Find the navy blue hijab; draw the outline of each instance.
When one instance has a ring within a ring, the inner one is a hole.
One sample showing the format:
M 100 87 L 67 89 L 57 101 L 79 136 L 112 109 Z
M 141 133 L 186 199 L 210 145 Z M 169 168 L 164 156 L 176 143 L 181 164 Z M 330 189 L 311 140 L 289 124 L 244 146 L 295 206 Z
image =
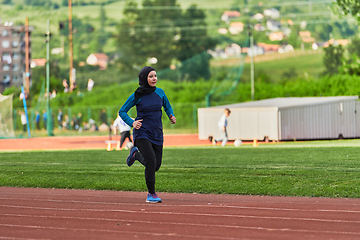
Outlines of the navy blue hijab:
M 138 76 L 139 78 L 139 84 L 140 86 L 136 89 L 135 94 L 135 100 L 137 103 L 137 100 L 148 94 L 149 94 L 155 91 L 156 87 L 151 87 L 148 83 L 147 79 L 150 72 L 155 70 L 154 68 L 147 66 L 145 66 L 140 72 Z

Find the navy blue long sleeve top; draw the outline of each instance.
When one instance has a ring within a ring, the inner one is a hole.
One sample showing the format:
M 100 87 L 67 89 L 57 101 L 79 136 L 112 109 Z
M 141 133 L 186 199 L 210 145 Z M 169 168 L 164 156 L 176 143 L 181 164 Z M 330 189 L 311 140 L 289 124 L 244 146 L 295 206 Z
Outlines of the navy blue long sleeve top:
M 169 118 L 171 114 L 174 116 L 173 110 L 167 97 L 164 91 L 160 88 L 156 88 L 155 91 L 142 97 L 139 100 L 135 101 L 135 94 L 133 93 L 126 101 L 119 111 L 119 116 L 123 119 L 125 123 L 132 127 L 134 120 L 128 116 L 128 112 L 132 107 L 136 105 L 137 112 L 137 116 L 135 120 L 143 119 L 141 129 L 136 129 L 134 128 L 133 132 L 134 136 L 134 140 L 144 138 L 149 139 L 153 143 L 157 145 L 163 145 L 163 137 L 162 114 L 162 106 Z

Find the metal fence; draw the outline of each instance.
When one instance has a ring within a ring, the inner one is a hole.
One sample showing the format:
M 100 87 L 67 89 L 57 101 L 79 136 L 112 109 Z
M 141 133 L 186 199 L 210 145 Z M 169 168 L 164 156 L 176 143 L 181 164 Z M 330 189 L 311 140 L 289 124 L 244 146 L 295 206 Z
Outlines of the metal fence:
M 61 107 L 63 108 L 53 107 L 51 109 L 51 117 L 47 116 L 47 120 L 51 120 L 51 126 L 55 129 L 60 129 L 65 128 L 69 130 L 87 130 L 90 124 L 94 124 L 98 127 L 104 123 L 109 126 L 111 125 L 116 118 L 119 110 L 121 106 L 89 106 L 77 107 L 71 106 L 73 107 Z M 163 110 L 163 125 L 164 129 L 197 129 L 198 125 L 197 110 L 199 108 L 205 107 L 205 102 L 201 103 L 173 103 L 172 105 L 177 121 L 176 125 L 171 124 Z M 43 118 L 46 108 L 30 108 L 28 111 L 29 122 L 31 131 L 37 131 L 39 127 L 41 129 L 46 129 L 46 123 Z M 19 131 L 23 129 L 20 117 L 20 112 L 24 109 L 13 109 L 14 129 L 15 131 Z M 136 116 L 136 109 L 132 108 L 129 112 L 129 116 L 135 118 Z M 58 116 L 60 108 L 62 113 L 62 120 L 58 122 Z M 36 123 L 36 119 L 37 111 L 40 116 L 40 120 L 38 124 Z

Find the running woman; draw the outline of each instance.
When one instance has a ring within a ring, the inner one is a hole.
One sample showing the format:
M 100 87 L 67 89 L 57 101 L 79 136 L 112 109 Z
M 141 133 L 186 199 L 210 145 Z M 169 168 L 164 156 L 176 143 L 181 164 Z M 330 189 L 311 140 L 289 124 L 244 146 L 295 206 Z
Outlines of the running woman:
M 155 189 L 155 172 L 158 171 L 162 163 L 163 147 L 162 106 L 163 107 L 172 124 L 176 124 L 176 118 L 174 115 L 173 110 L 165 93 L 162 89 L 156 88 L 157 78 L 156 72 L 154 68 L 146 66 L 139 72 L 139 86 L 136 90 L 126 101 L 119 111 L 119 115 L 128 125 L 133 127 L 134 147 L 130 149 L 130 153 L 127 159 L 127 165 L 130 166 L 137 160 L 143 165 L 145 166 L 145 178 L 148 191 L 146 202 L 153 203 L 161 203 L 162 201 L 157 195 Z M 129 117 L 128 112 L 136 104 L 137 116 L 134 120 Z

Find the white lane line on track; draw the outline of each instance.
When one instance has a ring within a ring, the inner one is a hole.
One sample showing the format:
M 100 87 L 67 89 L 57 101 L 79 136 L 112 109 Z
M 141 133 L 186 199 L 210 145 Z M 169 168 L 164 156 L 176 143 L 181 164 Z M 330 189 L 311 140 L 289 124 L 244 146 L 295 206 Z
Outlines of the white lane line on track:
M 360 200 L 355 203 L 355 201 L 359 199 L 347 199 L 343 198 L 340 205 L 339 202 L 323 202 L 321 201 L 328 198 L 319 198 L 321 202 L 315 202 L 313 201 L 309 202 L 287 201 L 282 201 L 280 202 L 272 200 L 266 203 L 273 204 L 282 204 L 282 205 L 286 204 L 307 205 L 305 206 L 312 205 L 329 205 L 340 206 L 338 205 L 345 206 L 360 206 Z M 50 193 L 46 192 L 46 197 L 47 196 L 52 197 L 59 197 L 57 196 L 74 198 L 74 197 L 97 198 L 103 198 L 114 197 L 125 198 L 127 197 L 122 195 L 116 196 L 92 195 L 90 194 L 76 195 L 62 194 Z M 265 196 L 261 196 L 262 202 L 265 201 L 264 198 L 270 198 L 268 199 L 277 198 L 291 198 L 304 199 L 315 200 L 318 198 L 308 197 L 279 197 Z M 24 198 L 20 198 L 16 197 L 10 198 L 0 197 L 0 199 L 22 199 L 27 200 L 50 201 L 57 201 L 55 200 L 44 199 Z M 2 196 L 9 195 L 14 195 L 14 192 L 3 192 L 0 186 L 0 192 Z M 247 203 L 253 203 L 254 199 L 249 199 L 245 200 L 243 199 L 238 200 Z M 34 196 L 33 193 L 19 193 L 16 195 L 27 195 Z M 139 199 L 144 199 L 142 197 L 127 196 L 129 197 Z M 44 195 L 45 193 L 40 193 L 35 195 L 35 196 Z M 186 199 L 189 201 L 199 201 L 192 199 Z M 340 199 L 333 198 L 329 200 L 338 200 Z M 96 192 L 98 190 L 86 190 L 88 191 L 92 191 Z M 73 190 L 76 191 L 87 191 L 85 190 Z M 207 194 L 196 194 L 199 195 L 209 195 Z M 173 201 L 175 199 L 169 199 L 169 201 Z M 255 196 L 248 196 L 251 197 L 257 197 Z M 117 202 L 112 204 L 118 204 Z M 215 196 L 220 196 L 219 194 Z M 234 195 L 235 197 L 239 195 Z M 57 189 L 60 190 L 62 189 Z M 188 194 L 191 195 L 193 194 Z
M 154 223 L 154 221 L 150 221 L 130 220 L 124 220 L 112 218 L 96 218 L 78 217 L 56 216 L 35 215 L 13 214 L 0 214 L 0 216 L 21 217 L 47 218 L 60 219 L 68 219 L 89 220 L 110 221 L 120 221 L 147 223 Z M 323 219 L 300 218 L 278 217 L 269 217 L 249 216 L 239 215 L 235 217 L 242 218 L 267 219 L 288 220 L 310 221 L 328 222 L 341 223 L 360 223 L 360 221 L 337 220 Z M 236 225 L 225 225 L 203 224 L 196 224 L 184 223 L 162 222 L 157 222 L 160 224 L 164 224 L 169 223 L 167 224 L 192 225 L 202 226 L 225 227 L 239 227 Z
M 159 236 L 180 237 L 187 239 L 193 238 L 204 239 L 218 239 L 231 240 L 238 239 L 240 238 L 225 237 L 213 236 L 209 236 L 187 235 L 180 235 L 176 233 L 157 233 L 141 232 L 129 231 L 113 230 L 95 229 L 73 228 L 51 227 L 38 226 L 24 225 L 2 224 L 0 224 L 0 227 L 7 227 L 22 228 L 43 229 L 71 231 L 78 231 L 95 232 L 112 233 L 142 235 Z
M 121 231 L 110 230 L 96 229 L 71 228 L 54 227 L 50 227 L 30 225 L 24 225 L 4 224 L 0 224 L 0 227 L 7 227 L 24 228 L 47 229 L 59 230 L 74 231 L 85 231 L 102 232 L 125 233 L 141 234 L 152 235 L 161 235 L 170 236 L 170 234 L 162 233 L 135 232 Z M 255 227 L 244 226 L 235 226 L 239 229 L 254 230 L 270 231 L 293 232 L 325 234 L 356 235 L 360 235 L 360 233 L 356 232 L 344 232 L 336 231 L 308 230 L 300 229 L 278 228 Z M 239 239 L 237 238 L 231 238 L 215 236 L 210 236 L 178 235 L 176 234 L 172 236 L 182 237 L 203 238 L 208 239 L 212 238 L 217 239 Z M 195 223 L 191 226 L 197 226 Z
M 284 211 L 310 212 L 324 212 L 347 213 L 360 213 L 360 210 L 350 210 L 328 209 L 303 209 L 287 208 L 265 207 L 253 207 L 245 206 L 223 205 L 218 205 L 209 203 L 205 204 L 190 204 L 186 205 L 182 204 L 170 205 L 164 203 L 155 205 L 158 207 L 194 207 L 217 208 L 227 208 L 242 209 L 261 210 Z M 86 201 L 64 200 L 35 199 L 17 198 L 1 198 L 0 196 L 0 200 L 13 200 L 20 201 L 18 200 L 29 201 L 49 202 L 68 203 L 94 204 L 109 205 L 118 205 L 139 206 L 149 206 L 148 203 L 141 204 L 131 203 L 116 203 L 102 202 Z
M 0 236 L 0 239 L 13 240 L 38 240 L 40 239 L 26 238 L 12 237 L 6 237 Z
M 238 218 L 261 219 L 285 220 L 308 221 L 322 222 L 345 223 L 360 223 L 360 221 L 345 220 L 331 219 L 326 219 L 304 218 L 287 217 L 261 216 L 244 215 L 226 214 L 221 214 L 199 213 L 194 213 L 174 212 L 170 212 L 148 211 L 128 210 L 114 209 L 74 209 L 60 208 L 38 207 L 33 207 L 15 206 L 5 205 L 5 206 L 10 208 L 29 209 L 43 210 L 60 211 L 77 211 L 100 212 L 119 212 L 126 213 L 147 214 L 151 214 L 174 215 L 194 216 L 219 217 L 227 217 Z M 4 205 L 0 205 L 2 208 Z

